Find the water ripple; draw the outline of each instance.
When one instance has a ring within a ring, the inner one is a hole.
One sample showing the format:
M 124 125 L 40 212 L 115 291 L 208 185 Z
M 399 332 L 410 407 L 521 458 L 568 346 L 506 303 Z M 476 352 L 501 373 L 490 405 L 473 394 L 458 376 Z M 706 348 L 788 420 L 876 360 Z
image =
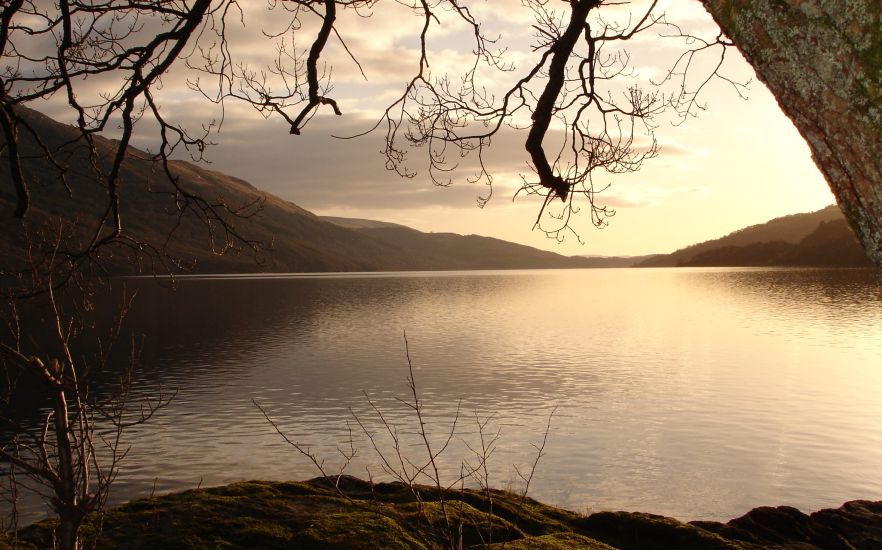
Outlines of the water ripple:
M 407 368 L 402 333 L 407 330 L 414 370 L 433 441 L 445 440 L 459 405 L 458 430 L 441 462 L 447 476 L 456 476 L 479 435 L 475 418 L 493 417 L 487 429 L 500 434 L 493 457 L 493 480 L 500 486 L 517 487 L 513 466 L 530 465 L 552 409 L 557 407 L 544 457 L 531 487 L 535 497 L 576 510 L 643 509 L 689 519 L 725 519 L 758 505 L 784 503 L 810 510 L 855 498 L 882 499 L 882 315 L 882 296 L 870 273 L 856 270 L 605 270 L 419 274 L 370 276 L 205 278 L 181 280 L 174 294 L 145 281 L 131 323 L 148 338 L 135 388 L 142 395 L 176 388 L 176 398 L 158 417 L 128 434 L 132 449 L 114 493 L 115 499 L 251 478 L 291 479 L 316 476 L 315 468 L 280 438 L 252 402 L 256 400 L 291 439 L 309 447 L 334 470 L 351 435 L 359 452 L 349 471 L 384 477 L 358 420 L 388 453 L 392 444 L 368 397 L 399 432 L 402 447 L 418 461 L 423 454 L 411 411 L 396 398 L 408 399 Z

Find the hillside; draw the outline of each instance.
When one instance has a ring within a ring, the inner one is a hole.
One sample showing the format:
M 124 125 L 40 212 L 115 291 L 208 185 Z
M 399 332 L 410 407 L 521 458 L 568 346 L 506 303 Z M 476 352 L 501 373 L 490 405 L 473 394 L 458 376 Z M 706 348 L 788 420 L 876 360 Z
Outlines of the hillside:
M 409 229 L 408 227 L 398 224 L 383 221 L 355 218 L 350 218 L 331 216 L 320 216 L 323 220 L 345 228 L 358 230 L 363 229 L 390 228 L 398 228 Z
M 657 256 L 655 253 L 650 255 L 634 256 L 597 256 L 591 255 L 583 257 L 590 261 L 592 267 L 618 268 L 633 267 L 642 262 Z
M 637 267 L 732 266 L 818 266 L 869 267 L 871 264 L 841 212 L 835 204 L 815 212 L 785 216 L 739 230 L 724 237 L 692 245 L 669 254 L 651 257 L 636 264 Z
M 222 254 L 230 237 L 215 221 L 213 236 L 200 218 L 205 214 L 193 205 L 185 205 L 147 153 L 130 147 L 123 166 L 120 189 L 125 234 L 135 240 L 155 245 L 163 254 L 146 254 L 147 261 L 168 256 L 180 260 L 186 270 L 194 272 L 318 272 L 585 267 L 590 262 L 487 237 L 423 233 L 402 226 L 366 220 L 323 219 L 289 201 L 264 193 L 248 182 L 185 161 L 173 161 L 170 166 L 181 187 L 216 204 L 224 203 L 234 210 L 244 207 L 245 217 L 226 216 L 237 234 L 262 245 L 256 258 L 246 245 Z M 27 218 L 31 228 L 47 228 L 57 219 L 65 220 L 63 248 L 77 249 L 93 237 L 108 194 L 97 182 L 87 154 L 74 128 L 54 121 L 38 112 L 20 108 L 21 114 L 65 168 L 69 192 L 59 180 L 57 170 L 39 154 L 32 137 L 23 131 L 26 175 L 31 182 L 32 206 Z M 14 201 L 8 170 L 4 166 L 0 173 L 0 229 L 8 236 L 0 245 L 0 260 L 5 269 L 19 268 L 24 246 L 18 221 L 11 217 Z M 133 250 L 119 245 L 103 254 L 104 265 L 114 272 L 181 270 L 175 266 L 133 265 Z M 109 166 L 113 142 L 97 136 L 94 143 L 99 153 L 99 170 Z
M 513 269 L 521 267 L 527 263 L 531 266 L 544 268 L 593 267 L 589 259 L 581 257 L 569 257 L 498 239 L 476 235 L 461 235 L 453 233 L 425 233 L 405 226 L 369 220 L 328 217 L 324 219 L 343 227 L 348 227 L 362 235 L 402 251 L 409 257 L 415 270 L 461 269 Z

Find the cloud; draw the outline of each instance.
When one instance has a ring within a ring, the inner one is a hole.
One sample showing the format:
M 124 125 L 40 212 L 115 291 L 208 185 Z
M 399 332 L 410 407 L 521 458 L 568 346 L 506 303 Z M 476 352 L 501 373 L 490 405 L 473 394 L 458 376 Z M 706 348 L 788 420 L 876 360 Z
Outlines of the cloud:
M 681 160 L 685 157 L 693 157 L 704 156 L 708 154 L 706 149 L 696 147 L 692 145 L 687 145 L 676 141 L 660 138 L 658 145 L 660 158 L 667 158 L 676 157 Z
M 368 129 L 374 121 L 363 116 L 337 117 L 315 117 L 302 136 L 290 135 L 286 126 L 277 120 L 226 119 L 229 125 L 214 139 L 217 143 L 206 155 L 211 163 L 211 168 L 243 178 L 266 191 L 292 201 L 308 209 L 360 208 L 381 209 L 409 208 L 419 206 L 474 207 L 477 197 L 485 192 L 484 186 L 464 183 L 445 188 L 433 185 L 423 170 L 413 179 L 403 178 L 385 168 L 385 156 L 380 152 L 383 145 L 382 136 L 374 134 L 355 139 L 336 139 L 331 134 L 351 135 Z M 418 152 L 414 152 L 414 166 L 423 168 L 425 164 L 416 159 Z
M 478 169 L 476 157 L 459 159 L 455 151 L 448 151 L 448 160 L 459 163 L 452 172 L 439 174 L 439 178 L 451 178 L 455 184 L 445 189 L 433 184 L 427 172 L 427 153 L 425 149 L 408 150 L 407 168 L 418 173 L 413 179 L 403 178 L 386 168 L 386 159 L 382 152 L 385 144 L 383 129 L 357 139 L 339 139 L 332 136 L 353 136 L 369 129 L 377 122 L 377 115 L 367 111 L 346 112 L 342 117 L 320 114 L 313 118 L 301 136 L 292 136 L 285 122 L 277 117 L 265 119 L 247 105 L 232 103 L 227 107 L 221 132 L 210 139 L 217 144 L 208 149 L 206 157 L 211 163 L 210 168 L 231 174 L 249 181 L 260 188 L 311 209 L 389 209 L 439 206 L 449 208 L 473 208 L 478 198 L 489 192 L 484 182 L 468 183 Z M 523 147 L 527 132 L 504 128 L 493 139 L 483 158 L 484 165 L 493 176 L 493 201 L 509 201 L 522 184 L 520 174 L 530 175 L 529 157 Z M 214 106 L 206 102 L 195 104 L 182 100 L 167 104 L 167 112 L 188 127 L 198 129 L 203 122 L 219 114 Z M 602 196 L 611 206 L 632 208 L 652 204 L 664 198 L 664 193 L 648 188 L 626 191 L 612 190 Z M 673 141 L 660 141 L 661 157 L 685 161 L 704 152 L 700 149 Z M 546 140 L 549 150 L 563 138 L 563 132 L 553 129 Z M 151 149 L 150 132 L 142 132 L 136 141 L 137 146 Z M 636 149 L 648 146 L 648 141 L 641 138 Z
M 597 202 L 602 205 L 606 205 L 615 208 L 641 208 L 658 206 L 675 200 L 686 195 L 694 195 L 703 196 L 711 194 L 709 188 L 703 185 L 690 185 L 682 184 L 664 185 L 644 182 L 634 183 L 622 182 L 597 195 Z
M 338 30 L 368 77 L 368 81 L 335 36 L 321 58 L 333 69 L 334 88 L 329 92 L 338 102 L 345 116 L 333 117 L 327 107 L 322 107 L 301 136 L 291 136 L 287 124 L 277 116 L 266 119 L 249 106 L 231 100 L 221 108 L 187 89 L 186 82 L 196 74 L 181 67 L 163 77 L 163 89 L 156 91 L 164 113 L 172 121 L 198 131 L 204 123 L 223 118 L 222 132 L 209 138 L 218 143 L 207 151 L 210 169 L 226 172 L 309 209 L 327 213 L 388 212 L 390 220 L 401 216 L 400 212 L 422 212 L 436 216 L 439 226 L 461 221 L 455 212 L 474 211 L 476 199 L 489 191 L 485 185 L 466 182 L 476 167 L 465 160 L 452 174 L 458 182 L 446 189 L 433 185 L 425 171 L 426 150 L 409 151 L 409 167 L 420 172 L 414 179 L 401 178 L 385 168 L 382 132 L 351 140 L 335 139 L 333 135 L 354 135 L 370 128 L 378 119 L 380 111 L 402 93 L 404 83 L 418 70 L 418 36 L 421 22 L 408 7 L 392 2 L 365 19 L 348 10 L 341 10 Z M 669 185 L 645 182 L 685 178 L 683 169 L 706 155 L 705 144 L 670 128 L 659 129 L 660 158 L 648 161 L 640 174 L 619 176 L 597 175 L 598 187 L 610 181 L 614 186 L 597 196 L 598 203 L 618 209 L 642 209 L 641 216 L 657 205 L 670 206 L 679 199 L 710 194 L 707 188 L 692 181 Z M 505 60 L 516 63 L 518 70 L 509 73 L 483 70 L 478 74 L 494 93 L 513 85 L 542 55 L 534 50 L 533 16 L 517 2 L 477 2 L 472 8 L 489 37 L 501 36 L 496 46 L 508 49 Z M 258 68 L 272 61 L 277 41 L 260 33 L 285 30 L 284 11 L 268 11 L 264 2 L 243 2 L 245 26 L 232 21 L 231 46 L 235 58 Z M 529 157 L 524 149 L 525 131 L 502 130 L 494 139 L 483 161 L 494 177 L 492 210 L 506 208 L 521 183 L 520 174 L 530 174 Z M 431 73 L 459 75 L 472 61 L 472 43 L 467 29 L 448 14 L 440 18 L 443 27 L 433 23 L 430 33 Z M 622 86 L 644 83 L 651 71 L 656 77 L 683 48 L 676 39 L 662 38 L 651 32 L 639 39 L 618 45 L 630 52 L 629 64 L 640 68 L 640 79 L 623 78 Z M 715 26 L 697 1 L 668 0 L 670 19 L 683 23 L 684 29 L 706 31 Z M 149 120 L 143 120 L 133 144 L 156 150 L 156 133 Z M 316 34 L 315 17 L 311 15 L 294 37 L 302 51 Z M 107 84 L 92 78 L 79 88 L 85 98 L 99 94 Z M 70 111 L 59 101 L 45 105 L 50 115 L 70 122 Z M 558 128 L 550 131 L 545 144 L 549 152 L 561 147 L 563 132 Z M 519 199 L 514 208 L 529 205 L 521 214 L 531 222 L 537 198 Z M 650 171 L 661 165 L 675 175 L 656 176 Z M 526 126 L 530 121 L 526 108 L 517 115 Z M 649 141 L 641 136 L 635 148 L 645 150 Z M 634 2 L 635 13 L 648 2 Z M 705 173 L 694 167 L 693 179 Z

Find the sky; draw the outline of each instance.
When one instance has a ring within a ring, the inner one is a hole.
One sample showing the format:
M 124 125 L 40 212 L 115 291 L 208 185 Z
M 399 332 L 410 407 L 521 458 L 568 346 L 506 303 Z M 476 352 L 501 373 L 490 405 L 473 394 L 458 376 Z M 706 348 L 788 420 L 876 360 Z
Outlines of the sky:
M 220 108 L 186 86 L 198 75 L 180 68 L 165 77 L 158 94 L 165 116 L 194 129 L 211 120 L 223 120 L 205 156 L 210 169 L 226 172 L 318 214 L 384 220 L 426 231 L 487 235 L 569 255 L 636 255 L 667 252 L 782 215 L 816 210 L 834 202 L 833 196 L 813 162 L 806 144 L 740 54 L 728 49 L 723 72 L 737 82 L 751 80 L 745 100 L 726 81 L 714 80 L 702 91 L 700 116 L 682 121 L 673 115 L 659 117 L 655 134 L 662 152 L 634 174 L 596 174 L 595 188 L 608 187 L 596 201 L 617 211 L 604 229 L 594 229 L 584 206 L 571 223 L 575 233 L 563 233 L 563 240 L 551 239 L 533 227 L 542 202 L 538 197 L 515 196 L 523 174 L 531 174 L 523 144 L 527 132 L 506 132 L 493 142 L 485 160 L 494 176 L 493 197 L 483 209 L 477 202 L 487 187 L 460 179 L 448 187 L 433 186 L 423 170 L 409 180 L 385 169 L 382 133 L 349 140 L 335 138 L 360 133 L 375 124 L 385 106 L 394 101 L 417 66 L 416 39 L 421 21 L 402 3 L 380 2 L 366 19 L 344 10 L 338 21 L 338 33 L 361 66 L 361 71 L 334 37 L 322 57 L 335 85 L 331 92 L 344 114 L 337 118 L 327 109 L 319 110 L 299 137 L 290 134 L 288 125 L 277 116 L 268 119 L 248 105 L 230 99 Z M 504 89 L 537 59 L 532 13 L 517 0 L 475 1 L 466 3 L 499 45 L 512 72 L 482 70 L 480 75 L 490 91 Z M 231 51 L 238 61 L 258 68 L 272 61 L 278 40 L 266 36 L 285 29 L 284 13 L 269 10 L 264 2 L 242 2 L 241 24 L 236 16 L 229 28 Z M 661 77 L 687 46 L 665 27 L 620 44 L 634 73 L 613 86 L 644 85 Z M 429 30 L 430 66 L 433 76 L 461 74 L 469 62 L 472 45 L 467 28 L 439 10 L 439 18 Z M 711 37 L 718 31 L 697 0 L 661 0 L 656 11 L 692 34 Z M 643 13 L 649 2 L 638 0 L 625 5 L 601 8 L 606 20 L 628 22 L 628 12 Z M 292 35 L 286 51 L 304 51 L 315 34 L 315 21 L 304 19 L 302 28 Z M 720 54 L 695 62 L 688 78 L 697 79 Z M 156 141 L 146 124 L 134 144 L 149 149 Z M 68 116 L 56 102 L 37 108 L 61 120 Z M 425 152 L 410 151 L 411 169 L 421 169 Z M 100 93 L 100 82 L 91 91 Z

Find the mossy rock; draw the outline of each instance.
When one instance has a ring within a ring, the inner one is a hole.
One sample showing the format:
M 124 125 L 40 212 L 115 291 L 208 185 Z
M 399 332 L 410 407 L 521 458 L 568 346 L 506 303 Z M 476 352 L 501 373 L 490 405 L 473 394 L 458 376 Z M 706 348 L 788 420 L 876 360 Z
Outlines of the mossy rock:
M 296 548 L 309 549 L 352 549 L 357 550 L 380 549 L 426 549 L 425 545 L 403 529 L 401 525 L 392 519 L 374 512 L 364 511 L 353 511 L 324 515 L 318 518 L 296 537 Z
M 37 547 L 26 541 L 21 540 L 15 541 L 6 534 L 0 534 L 0 550 L 36 550 Z
M 492 544 L 487 548 L 490 550 L 616 550 L 615 548 L 593 539 L 574 533 L 555 533 L 553 534 L 529 537 L 510 542 Z
M 530 535 L 544 535 L 569 530 L 568 523 L 580 517 L 576 513 L 542 504 L 530 498 L 525 498 L 513 493 L 496 490 L 492 490 L 488 493 L 482 491 L 466 492 L 457 497 L 486 513 L 492 511 L 493 515 L 506 520 L 515 525 L 523 532 Z
M 138 500 L 107 512 L 97 541 L 94 517 L 81 529 L 83 548 L 139 550 L 314 549 L 325 548 L 442 550 L 462 546 L 470 548 L 633 550 L 671 549 L 691 550 L 864 548 L 882 532 L 882 502 L 852 502 L 836 510 L 819 511 L 809 516 L 786 509 L 757 509 L 729 523 L 703 522 L 689 525 L 672 518 L 642 513 L 602 512 L 586 517 L 501 491 L 444 491 L 423 486 L 411 487 L 401 484 L 371 484 L 357 480 L 333 478 L 302 483 L 247 482 Z M 40 521 L 20 531 L 17 548 L 24 550 L 52 549 L 53 521 Z M 11 538 L 0 535 L 0 550 L 12 548 Z
M 232 548 L 291 548 L 295 534 L 307 529 L 315 517 L 335 513 L 345 506 L 345 500 L 338 497 L 315 494 L 312 488 L 297 492 L 290 490 L 276 490 L 257 484 L 235 484 L 225 488 L 205 489 L 132 502 L 107 514 L 98 548 L 122 548 L 160 550 L 173 549 Z
M 748 543 L 727 540 L 719 535 L 700 528 L 688 523 L 684 523 L 672 518 L 652 514 L 623 512 L 599 512 L 572 522 L 574 530 L 589 537 L 602 541 L 622 550 L 667 550 L 673 548 L 684 550 L 737 550 L 757 547 Z
M 4 534 L 2 540 L 8 546 L 4 547 L 0 542 L 0 550 L 6 550 L 6 548 L 14 548 L 17 550 L 27 550 L 49 548 L 53 548 L 53 533 L 57 524 L 54 520 L 42 520 L 23 529 L 19 533 L 17 544 L 13 546 L 10 534 Z
M 441 502 L 408 503 L 397 506 L 403 521 L 413 529 L 425 530 L 428 526 L 430 536 L 441 541 L 453 540 L 457 543 L 461 540 L 464 546 L 483 545 L 498 541 L 503 542 L 519 539 L 525 536 L 518 526 L 502 518 L 475 508 L 461 500 L 445 500 L 442 508 Z

